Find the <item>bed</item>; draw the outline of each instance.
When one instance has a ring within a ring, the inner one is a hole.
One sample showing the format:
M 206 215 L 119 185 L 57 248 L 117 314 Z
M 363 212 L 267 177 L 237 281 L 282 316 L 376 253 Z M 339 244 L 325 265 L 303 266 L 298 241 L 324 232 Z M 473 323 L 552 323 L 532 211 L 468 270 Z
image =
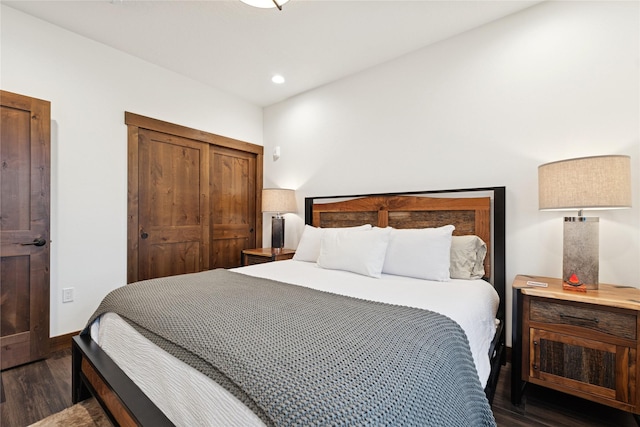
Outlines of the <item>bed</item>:
M 223 271 L 199 273 L 188 280 L 206 282 L 214 275 L 226 283 L 243 282 L 232 286 L 235 291 L 246 288 L 247 293 L 235 298 L 244 301 L 258 288 L 269 297 L 260 325 L 269 325 L 268 330 L 246 337 L 248 343 L 255 342 L 287 320 L 293 303 L 284 300 L 293 294 L 297 302 L 309 299 L 305 314 L 327 304 L 330 312 L 318 312 L 325 330 L 338 331 L 355 312 L 366 316 L 344 334 L 351 342 L 354 333 L 374 336 L 371 328 L 361 331 L 362 324 L 376 322 L 385 315 L 385 324 L 431 310 L 439 323 L 444 317 L 461 330 L 472 360 L 472 369 L 487 401 L 492 402 L 500 368 L 504 361 L 504 294 L 505 286 L 504 257 L 504 187 L 360 196 L 315 197 L 305 198 L 305 230 L 295 259 Z M 83 334 L 73 338 L 73 401 L 77 402 L 94 395 L 114 422 L 121 425 L 208 425 L 339 424 L 350 418 L 340 416 L 332 421 L 306 414 L 301 418 L 273 417 L 253 408 L 251 399 L 224 386 L 224 378 L 213 380 L 187 364 L 175 361 L 181 350 L 151 342 L 120 316 L 107 312 Z M 418 263 L 406 261 L 413 256 L 400 249 L 389 268 L 369 274 L 367 262 L 358 264 L 359 255 L 344 256 L 344 247 L 339 245 L 316 260 L 317 238 L 308 238 L 322 229 L 324 250 L 350 234 L 348 243 L 361 238 L 372 239 L 373 234 L 358 229 L 367 223 L 382 235 L 392 227 L 396 240 L 415 235 L 412 231 L 404 234 L 399 230 L 443 229 L 451 223 L 455 226 L 451 240 L 474 235 L 486 244 L 486 255 L 482 264 L 483 279 L 429 280 L 429 287 L 424 286 L 425 279 L 396 274 L 391 267 L 413 269 Z M 270 396 L 292 394 L 301 402 L 298 414 L 317 404 L 303 399 L 307 390 L 281 391 L 290 388 L 287 379 L 301 370 L 299 383 L 319 381 L 314 387 L 326 387 L 327 401 L 331 401 L 337 386 L 327 386 L 325 378 L 317 379 L 311 374 L 325 362 L 314 359 L 302 369 L 292 369 L 293 374 L 276 372 L 267 382 L 279 385 L 265 393 Z M 319 376 L 330 378 L 336 383 L 369 367 L 373 339 L 366 338 L 360 344 L 367 347 L 330 352 L 326 359 L 344 358 L 359 369 L 354 373 L 344 374 L 344 366 L 331 366 Z M 304 359 L 332 350 L 333 344 L 346 342 L 337 335 L 328 337 L 323 346 L 299 357 L 298 347 L 286 351 L 287 361 L 278 360 L 279 366 L 296 366 L 295 356 Z M 239 374 L 246 382 L 270 372 L 268 366 L 250 364 L 259 357 L 250 354 Z M 286 316 L 268 323 L 280 302 L 286 305 Z M 416 393 L 420 399 L 430 382 L 418 377 Z M 295 324 L 302 332 L 316 328 L 316 324 L 296 319 Z M 172 285 L 179 292 L 186 288 L 184 276 L 177 276 Z M 136 285 L 127 285 L 144 293 L 170 295 L 170 291 L 155 292 Z M 404 380 L 396 399 L 411 395 Z M 472 304 L 461 305 L 455 295 L 466 295 Z M 224 305 L 205 315 L 205 320 L 226 309 Z M 485 313 L 480 322 L 471 313 L 473 308 Z M 427 415 L 434 420 L 446 413 L 438 410 Z M 400 348 L 405 342 L 393 342 L 390 348 Z M 429 350 L 418 350 L 413 358 L 418 358 Z M 394 335 L 392 331 L 380 341 L 385 343 Z M 368 355 L 357 365 L 354 361 L 362 354 Z M 353 424 L 362 424 L 364 419 L 355 417 Z M 413 372 L 412 360 L 404 372 Z M 340 398 L 339 406 L 353 397 Z M 226 324 L 222 330 L 232 330 L 233 324 Z M 322 337 L 313 336 L 314 342 L 322 342 Z M 385 377 L 385 381 L 395 383 L 397 379 Z M 421 303 L 430 300 L 435 307 Z M 404 340 L 413 346 L 414 338 Z M 310 396 L 323 395 L 315 390 Z M 434 375 L 425 369 L 424 376 Z M 407 327 L 400 323 L 393 328 Z M 226 320 L 234 315 L 225 313 Z M 335 235 L 328 239 L 331 230 Z

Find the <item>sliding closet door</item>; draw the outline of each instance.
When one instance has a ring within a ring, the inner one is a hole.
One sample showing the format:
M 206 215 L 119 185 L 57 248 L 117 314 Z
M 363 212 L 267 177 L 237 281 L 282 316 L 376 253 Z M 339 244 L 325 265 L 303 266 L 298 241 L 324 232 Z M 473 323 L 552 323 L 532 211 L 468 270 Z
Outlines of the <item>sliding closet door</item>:
M 138 280 L 202 271 L 209 268 L 209 249 L 208 245 L 209 229 L 208 193 L 209 181 L 209 144 L 143 129 L 139 129 L 138 150 L 138 198 L 139 202 L 138 231 L 139 257 Z
M 146 279 L 201 271 L 213 268 L 241 266 L 241 249 L 262 246 L 262 215 L 260 211 L 262 180 L 263 147 L 234 139 L 126 112 L 125 119 L 128 129 L 128 250 L 127 277 L 128 283 Z
M 241 266 L 241 250 L 256 247 L 256 214 L 259 210 L 256 205 L 256 154 L 215 146 L 211 146 L 211 209 L 212 231 L 211 262 L 212 268 L 227 268 Z

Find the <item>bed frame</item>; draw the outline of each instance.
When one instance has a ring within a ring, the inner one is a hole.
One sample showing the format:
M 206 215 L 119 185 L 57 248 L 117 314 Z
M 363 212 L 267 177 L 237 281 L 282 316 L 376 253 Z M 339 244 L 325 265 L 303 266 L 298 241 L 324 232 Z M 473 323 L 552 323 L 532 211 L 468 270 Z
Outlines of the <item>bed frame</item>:
M 485 390 L 488 400 L 492 402 L 501 366 L 506 362 L 505 339 L 505 187 L 487 187 L 483 188 L 343 196 L 309 197 L 305 199 L 305 224 L 325 227 L 344 227 L 365 224 L 372 224 L 380 227 L 409 228 L 436 227 L 453 223 L 456 227 L 454 235 L 476 234 L 487 243 L 488 252 L 485 261 L 485 279 L 493 284 L 500 298 L 498 316 L 500 323 L 490 349 L 491 371 Z M 125 426 L 165 426 L 174 425 L 165 416 L 88 335 L 74 337 L 72 345 L 72 401 L 76 403 L 92 396 L 98 401 L 114 424 Z

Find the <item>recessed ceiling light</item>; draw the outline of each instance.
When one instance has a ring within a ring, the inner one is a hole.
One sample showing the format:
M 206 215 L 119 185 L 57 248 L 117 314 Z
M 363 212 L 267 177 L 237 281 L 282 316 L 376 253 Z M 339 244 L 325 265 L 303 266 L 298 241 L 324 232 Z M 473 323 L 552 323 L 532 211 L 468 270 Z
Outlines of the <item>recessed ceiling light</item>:
M 285 82 L 285 78 L 281 75 L 274 75 L 271 80 L 272 80 L 273 83 L 278 84 L 282 84 Z

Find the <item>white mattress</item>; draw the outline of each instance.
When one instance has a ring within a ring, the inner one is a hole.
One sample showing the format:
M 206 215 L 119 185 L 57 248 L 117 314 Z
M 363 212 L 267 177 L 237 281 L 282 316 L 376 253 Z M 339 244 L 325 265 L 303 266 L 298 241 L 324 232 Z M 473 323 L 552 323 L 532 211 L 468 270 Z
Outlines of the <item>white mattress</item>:
M 450 317 L 460 325 L 467 335 L 481 384 L 485 387 L 490 371 L 488 351 L 496 329 L 495 317 L 499 303 L 498 295 L 491 285 L 481 280 L 452 280 L 448 282 L 435 282 L 389 275 L 376 279 L 342 271 L 322 269 L 314 263 L 289 260 L 238 268 L 233 271 L 253 276 L 267 278 L 358 298 L 432 310 Z M 238 426 L 263 425 L 260 419 L 236 398 L 212 380 L 162 350 L 144 338 L 123 320 L 112 312 L 102 316 L 92 327 L 91 336 L 103 349 L 166 415 L 175 425 L 194 426 L 209 426 L 213 425 Z

